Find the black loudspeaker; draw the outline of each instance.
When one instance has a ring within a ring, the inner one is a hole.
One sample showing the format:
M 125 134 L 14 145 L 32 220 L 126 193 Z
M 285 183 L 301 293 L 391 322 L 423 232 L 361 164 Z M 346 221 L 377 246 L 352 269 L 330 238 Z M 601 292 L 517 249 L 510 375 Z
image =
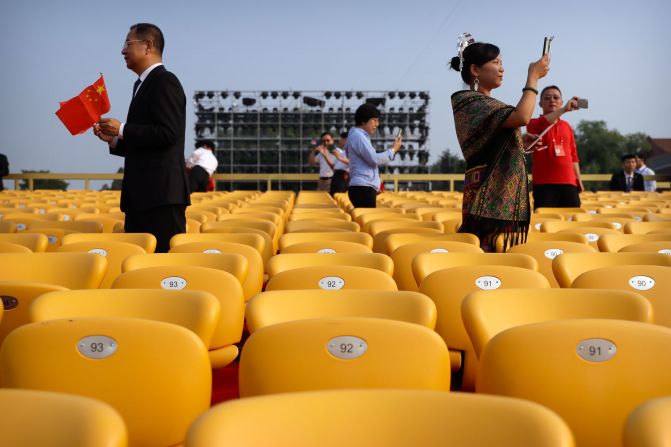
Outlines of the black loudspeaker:
M 252 98 L 242 98 L 242 104 L 246 106 L 251 106 L 255 104 L 256 103 L 256 99 Z

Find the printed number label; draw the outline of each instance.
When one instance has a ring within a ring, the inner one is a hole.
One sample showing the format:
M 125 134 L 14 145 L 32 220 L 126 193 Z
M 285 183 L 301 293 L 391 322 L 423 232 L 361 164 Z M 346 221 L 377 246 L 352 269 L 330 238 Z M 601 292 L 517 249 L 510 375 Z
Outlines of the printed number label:
M 554 249 L 549 249 L 544 252 L 545 257 L 552 260 L 553 259 L 558 256 L 564 253 L 562 249 L 552 248 Z
M 446 249 L 442 248 L 436 248 L 432 250 L 431 249 L 431 253 L 447 253 L 450 252 Z
M 338 290 L 343 288 L 346 282 L 342 278 L 338 277 L 325 277 L 319 280 L 319 288 L 326 290 Z
M 354 336 L 339 336 L 331 339 L 327 344 L 327 349 L 332 356 L 339 358 L 348 360 L 357 358 L 363 355 L 367 350 L 367 342 L 361 338 Z
M 661 254 L 671 255 L 671 249 L 662 249 L 657 252 Z
M 167 277 L 161 281 L 161 286 L 163 289 L 174 290 L 181 290 L 185 288 L 188 282 L 183 278 L 176 276 L 171 277 Z
M 38 211 L 38 214 L 46 214 L 46 210 L 42 208 L 40 208 L 36 211 Z
M 581 341 L 577 346 L 576 351 L 577 355 L 588 362 L 604 362 L 609 360 L 617 353 L 617 348 L 614 343 L 608 340 L 596 338 Z
M 24 223 L 17 223 L 16 227 L 17 231 L 24 231 L 27 227 L 28 226 Z
M 537 231 L 541 231 L 541 223 L 536 223 L 534 226 Z
M 47 236 L 48 242 L 48 244 L 54 244 L 58 242 L 58 238 L 57 236 L 49 235 L 51 236 Z
M 599 235 L 594 233 L 587 233 L 586 236 L 589 242 L 594 242 L 598 241 L 599 237 Z
M 2 302 L 3 307 L 5 311 L 8 311 L 18 307 L 19 301 L 16 297 L 11 296 L 7 295 L 0 295 L 0 299 Z
M 629 285 L 634 289 L 643 291 L 652 289 L 655 285 L 655 281 L 653 278 L 646 276 L 641 275 L 632 277 L 629 281 Z
M 316 252 L 319 254 L 332 254 L 336 253 L 336 250 L 331 248 L 323 248 L 319 250 Z
M 207 249 L 202 252 L 205 254 L 221 254 L 222 252 L 221 250 L 217 249 Z
M 477 287 L 483 290 L 493 290 L 497 289 L 502 285 L 502 281 L 498 278 L 493 276 L 483 276 L 476 279 L 475 284 Z
M 108 253 L 105 249 L 99 248 L 95 248 L 90 250 L 87 252 L 100 255 L 104 257 L 106 257 Z
M 588 214 L 597 214 L 597 211 L 595 210 L 590 210 L 589 209 Z M 606 206 L 606 208 L 610 208 L 610 206 Z
M 620 230 L 622 228 L 622 224 L 618 222 L 612 222 L 616 230 Z
M 93 359 L 103 359 L 111 356 L 116 352 L 118 345 L 114 339 L 107 336 L 98 335 L 94 336 L 88 336 L 83 338 L 78 342 L 77 347 L 78 351 L 84 356 Z
M 63 216 L 63 220 L 65 221 L 69 221 L 71 220 L 71 216 L 67 214 L 64 214 Z

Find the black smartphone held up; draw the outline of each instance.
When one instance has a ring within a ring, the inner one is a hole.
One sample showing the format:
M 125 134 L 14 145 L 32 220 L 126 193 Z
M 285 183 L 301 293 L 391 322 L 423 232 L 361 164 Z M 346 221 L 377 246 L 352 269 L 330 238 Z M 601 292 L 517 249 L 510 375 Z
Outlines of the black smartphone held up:
M 550 52 L 551 43 L 554 38 L 554 36 L 550 37 L 546 37 L 544 38 L 543 51 L 542 55 L 544 56 Z
M 396 136 L 397 139 L 402 136 L 403 130 L 402 128 L 401 128 Z
M 579 98 L 577 102 L 577 105 L 579 109 L 587 109 L 588 107 L 588 101 L 587 99 Z

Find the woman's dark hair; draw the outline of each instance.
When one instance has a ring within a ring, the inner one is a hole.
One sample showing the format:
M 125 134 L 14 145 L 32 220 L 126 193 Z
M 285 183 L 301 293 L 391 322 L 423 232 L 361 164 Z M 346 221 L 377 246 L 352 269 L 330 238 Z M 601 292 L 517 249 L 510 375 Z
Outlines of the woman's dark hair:
M 493 44 L 478 42 L 471 44 L 463 51 L 463 68 L 461 71 L 461 76 L 464 82 L 471 85 L 471 77 L 470 66 L 474 64 L 479 67 L 495 59 L 499 56 L 500 52 L 499 48 Z M 456 71 L 459 71 L 460 59 L 457 55 L 450 60 L 450 67 Z
M 373 118 L 379 118 L 381 114 L 379 110 L 371 104 L 365 103 L 358 107 L 355 113 L 355 125 L 359 126 L 366 123 L 368 121 Z

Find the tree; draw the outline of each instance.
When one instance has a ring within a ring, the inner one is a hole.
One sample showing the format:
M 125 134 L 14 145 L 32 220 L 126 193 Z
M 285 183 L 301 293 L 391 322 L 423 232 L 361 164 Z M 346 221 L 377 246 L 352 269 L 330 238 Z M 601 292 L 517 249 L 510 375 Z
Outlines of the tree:
M 59 179 L 33 179 L 33 189 L 62 190 L 67 190 L 69 183 Z M 28 180 L 22 180 L 20 184 L 20 190 L 28 190 L 29 185 Z M 51 171 L 45 170 L 35 171 L 31 170 L 22 170 L 22 173 L 48 173 Z
M 466 162 L 462 157 L 454 154 L 447 148 L 441 155 L 438 161 L 431 166 L 430 173 L 464 173 L 466 169 Z M 449 182 L 433 182 L 433 189 L 438 190 L 445 190 L 449 189 Z

